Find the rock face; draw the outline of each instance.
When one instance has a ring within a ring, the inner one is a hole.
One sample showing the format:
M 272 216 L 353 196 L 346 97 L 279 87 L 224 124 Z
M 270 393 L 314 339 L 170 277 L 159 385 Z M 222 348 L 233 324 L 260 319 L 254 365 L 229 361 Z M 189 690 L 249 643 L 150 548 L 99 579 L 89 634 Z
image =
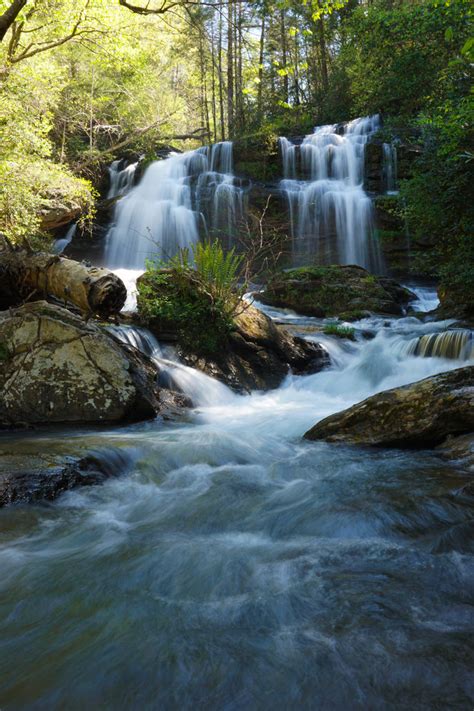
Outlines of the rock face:
M 84 321 L 62 308 L 41 301 L 28 304 L 15 310 L 0 313 L 0 426 L 12 426 L 25 424 L 78 422 L 85 423 L 130 421 L 153 417 L 160 409 L 160 395 L 155 384 L 156 370 L 148 360 L 132 348 L 122 347 L 98 326 Z
M 331 416 L 318 423 L 305 434 L 305 439 L 380 446 L 419 447 L 440 444 L 448 435 L 458 435 L 474 431 L 474 367 L 470 366 L 430 377 L 410 385 L 386 391 L 371 397 L 349 409 Z
M 329 363 L 329 358 L 325 349 L 317 343 L 312 343 L 292 335 L 283 328 L 277 325 L 268 317 L 253 306 L 249 306 L 243 313 L 236 317 L 235 329 L 231 334 L 226 347 L 213 358 L 195 358 L 191 356 L 185 356 L 186 361 L 191 365 L 218 379 L 238 391 L 262 390 L 278 387 L 290 369 L 296 374 L 316 372 Z
M 361 267 L 353 265 L 347 266 L 333 266 L 323 267 L 303 267 L 281 272 L 272 279 L 263 293 L 258 294 L 258 298 L 264 303 L 279 307 L 292 309 L 302 314 L 319 317 L 337 316 L 345 320 L 353 320 L 360 318 L 368 312 L 372 312 L 390 315 L 401 315 L 405 306 L 416 296 L 411 292 L 398 284 L 392 279 L 374 276 Z

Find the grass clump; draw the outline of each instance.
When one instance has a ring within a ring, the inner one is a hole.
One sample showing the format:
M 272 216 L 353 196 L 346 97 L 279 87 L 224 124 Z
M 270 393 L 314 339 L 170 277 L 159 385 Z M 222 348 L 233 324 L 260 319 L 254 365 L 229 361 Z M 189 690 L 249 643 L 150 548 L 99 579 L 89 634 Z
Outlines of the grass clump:
M 355 329 L 349 326 L 345 326 L 337 323 L 331 323 L 324 326 L 323 331 L 324 335 L 335 336 L 341 338 L 346 338 L 351 340 L 355 340 Z
M 174 334 L 185 351 L 200 355 L 213 355 L 222 348 L 234 326 L 235 316 L 241 311 L 243 290 L 237 287 L 243 259 L 232 250 L 226 253 L 217 241 L 194 245 L 191 250 L 183 249 L 166 264 L 161 261 L 148 261 L 146 274 L 138 281 L 138 308 L 141 316 L 149 323 L 153 323 L 155 331 Z

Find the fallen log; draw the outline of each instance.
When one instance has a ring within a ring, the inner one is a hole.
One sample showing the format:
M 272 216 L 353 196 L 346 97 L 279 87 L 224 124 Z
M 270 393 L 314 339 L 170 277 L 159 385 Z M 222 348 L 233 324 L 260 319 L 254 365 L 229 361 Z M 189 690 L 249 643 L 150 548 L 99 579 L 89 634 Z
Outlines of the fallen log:
M 117 314 L 125 304 L 127 293 L 125 285 L 117 275 L 104 268 L 89 267 L 77 261 L 45 253 L 33 253 L 26 249 L 18 251 L 11 248 L 0 252 L 0 305 L 4 308 L 37 295 L 43 298 L 50 296 L 75 306 L 86 316 L 95 315 L 106 317 Z

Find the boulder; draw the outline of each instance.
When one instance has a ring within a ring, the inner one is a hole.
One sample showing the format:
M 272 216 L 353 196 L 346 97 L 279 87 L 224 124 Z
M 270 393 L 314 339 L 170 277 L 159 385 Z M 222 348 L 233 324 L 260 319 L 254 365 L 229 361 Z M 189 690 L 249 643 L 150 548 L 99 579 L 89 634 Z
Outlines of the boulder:
M 184 359 L 191 365 L 200 369 L 238 391 L 263 390 L 278 387 L 290 370 L 296 374 L 317 372 L 329 363 L 329 356 L 323 346 L 292 335 L 284 328 L 275 324 L 270 318 L 254 307 L 250 305 L 235 319 L 235 328 L 231 333 L 227 343 L 217 355 L 206 358 L 183 354 Z
M 214 297 L 193 271 L 187 274 L 184 270 L 177 274 L 170 269 L 163 269 L 154 274 L 147 272 L 138 279 L 138 323 L 147 327 L 158 339 L 160 343 L 175 342 L 181 360 L 191 366 L 199 369 L 238 391 L 273 388 L 278 386 L 291 369 L 296 373 L 315 372 L 327 364 L 329 359 L 326 350 L 318 344 L 307 342 L 289 333 L 256 308 L 240 300 L 236 294 L 228 293 L 226 297 L 235 307 L 232 317 L 223 319 L 223 308 L 216 308 Z
M 469 366 L 426 378 L 413 384 L 379 393 L 344 411 L 333 415 L 319 422 L 305 434 L 305 439 L 356 444 L 382 446 L 415 447 L 433 446 L 441 443 L 450 435 L 459 435 L 474 431 L 474 366 Z
M 121 345 L 101 327 L 91 322 L 86 322 L 65 309 L 42 301 L 27 304 L 17 309 L 0 313 L 0 426 L 5 427 L 45 423 L 88 423 L 134 421 L 150 418 L 162 410 L 162 394 L 156 384 L 157 367 L 135 349 Z
M 361 267 L 355 265 L 343 266 L 333 265 L 327 266 L 302 267 L 280 272 L 272 278 L 263 292 L 258 294 L 258 298 L 264 303 L 278 307 L 289 308 L 302 314 L 319 317 L 339 317 L 345 320 L 356 320 L 369 312 L 390 315 L 402 315 L 409 302 L 416 298 L 414 294 L 400 285 L 393 279 L 374 276 Z

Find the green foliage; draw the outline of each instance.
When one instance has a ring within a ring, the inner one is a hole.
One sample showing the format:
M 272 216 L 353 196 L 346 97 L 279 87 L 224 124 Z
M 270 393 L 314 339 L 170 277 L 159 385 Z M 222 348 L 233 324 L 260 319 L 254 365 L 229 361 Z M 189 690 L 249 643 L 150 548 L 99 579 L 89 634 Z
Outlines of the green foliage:
M 355 329 L 351 327 L 336 323 L 330 323 L 325 325 L 322 332 L 326 335 L 335 336 L 340 338 L 344 338 L 352 340 L 355 340 Z
M 165 265 L 161 262 L 148 262 L 146 275 L 140 281 L 138 287 L 138 306 L 140 314 L 160 330 L 175 332 L 182 347 L 193 354 L 204 355 L 216 354 L 225 343 L 234 325 L 234 318 L 242 307 L 242 290 L 238 290 L 238 278 L 242 260 L 232 250 L 226 254 L 217 242 L 194 245 L 192 251 L 183 250 Z
M 338 65 L 343 67 L 350 81 L 350 87 L 352 110 L 355 115 L 382 112 L 393 115 L 412 116 L 429 104 L 438 101 L 443 88 L 440 84 L 442 74 L 469 36 L 470 28 L 470 4 L 464 0 L 444 4 L 434 0 L 424 2 L 393 4 L 380 1 L 367 6 L 362 6 L 354 12 L 348 24 L 347 38 L 337 60 Z
M 456 100 L 448 100 L 431 113 L 422 115 L 418 122 L 423 131 L 424 151 L 417 163 L 415 173 L 411 179 L 402 181 L 401 192 L 405 205 L 404 215 L 413 238 L 422 242 L 429 239 L 433 246 L 429 256 L 422 254 L 418 260 L 419 266 L 423 265 L 425 273 L 441 277 L 441 287 L 449 292 L 460 294 L 465 301 L 474 302 L 474 246 L 472 236 L 474 232 L 474 206 L 469 197 L 474 178 L 474 159 L 467 149 L 473 142 L 474 107 L 470 95 Z

